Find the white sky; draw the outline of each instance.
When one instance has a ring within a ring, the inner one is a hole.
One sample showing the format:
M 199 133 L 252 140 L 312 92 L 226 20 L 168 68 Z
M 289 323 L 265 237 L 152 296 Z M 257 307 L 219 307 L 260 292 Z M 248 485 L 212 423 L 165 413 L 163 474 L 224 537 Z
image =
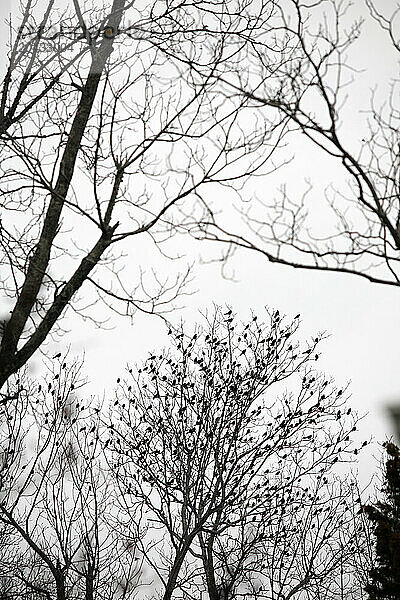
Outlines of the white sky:
M 231 264 L 237 283 L 221 279 L 218 265 L 199 266 L 193 288 L 198 289 L 197 293 L 181 300 L 187 307 L 173 318 L 177 320 L 183 318 L 191 323 L 200 318 L 199 310 L 213 307 L 211 303 L 231 305 L 244 320 L 252 309 L 260 315 L 265 304 L 291 316 L 302 313 L 302 333 L 307 336 L 323 330 L 332 335 L 324 344 L 319 366 L 342 384 L 350 380 L 352 396 L 350 404 L 362 413 L 369 411 L 369 415 L 361 425 L 363 439 L 373 434 L 379 442 L 394 432 L 386 414 L 386 406 L 400 401 L 400 377 L 398 344 L 400 339 L 400 290 L 389 287 L 374 285 L 356 277 L 298 270 L 269 264 L 260 256 L 246 252 L 238 252 Z M 90 322 L 84 323 L 74 316 L 68 324 L 72 332 L 63 338 L 63 342 L 70 343 L 73 355 L 85 350 L 87 375 L 91 381 L 90 392 L 102 394 L 103 389 L 111 389 L 127 362 L 138 361 L 143 353 L 166 343 L 165 327 L 160 319 L 137 314 L 133 322 L 111 315 L 114 329 L 110 331 L 98 330 Z M 362 117 L 356 110 L 368 108 L 368 89 L 387 80 L 388 74 L 395 73 L 397 68 L 381 34 L 375 25 L 369 25 L 357 52 L 360 67 L 366 69 L 350 91 L 347 128 L 348 140 L 362 138 Z M 334 175 L 328 163 L 299 147 L 298 159 L 291 168 L 291 178 L 303 185 L 305 176 L 311 176 L 316 185 L 323 186 L 329 183 Z M 366 453 L 361 465 L 363 479 L 373 472 L 375 464 Z M 201 246 L 189 243 L 187 250 L 195 256 L 202 250 Z M 2 20 L 10 2 L 2 0 L 0 4 L 0 16 Z M 356 0 L 354 11 L 365 11 L 362 0 Z M 322 161 L 318 165 L 320 181 L 316 180 L 315 160 Z M 382 6 L 393 6 L 387 0 Z

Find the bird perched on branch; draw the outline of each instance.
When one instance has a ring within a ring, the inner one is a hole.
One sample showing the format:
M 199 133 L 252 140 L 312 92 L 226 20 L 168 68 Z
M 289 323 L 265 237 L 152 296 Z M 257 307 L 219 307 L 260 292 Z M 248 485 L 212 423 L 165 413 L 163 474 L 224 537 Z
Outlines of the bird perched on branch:
M 0 405 L 4 405 L 8 403 L 8 402 L 17 398 L 18 398 L 20 389 L 12 394 L 1 394 Z

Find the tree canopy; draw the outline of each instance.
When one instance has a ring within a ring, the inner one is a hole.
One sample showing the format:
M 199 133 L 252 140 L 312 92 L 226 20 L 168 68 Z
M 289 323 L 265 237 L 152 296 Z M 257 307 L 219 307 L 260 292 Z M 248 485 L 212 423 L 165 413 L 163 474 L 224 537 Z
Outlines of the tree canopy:
M 346 404 L 347 391 L 315 369 L 321 336 L 305 341 L 298 337 L 298 320 L 286 320 L 276 311 L 241 325 L 232 312 L 216 311 L 201 328 L 171 331 L 171 346 L 157 350 L 136 367 L 132 365 L 117 379 L 115 391 L 102 402 L 85 396 L 81 366 L 62 356 L 50 361 L 47 378 L 37 381 L 25 370 L 7 380 L 9 400 L 0 406 L 0 589 L 3 598 L 46 600 L 142 598 L 230 600 L 239 596 L 251 600 L 282 598 L 363 598 L 363 580 L 368 548 L 366 520 L 359 508 L 359 491 L 350 467 L 366 443 L 358 444 L 354 438 L 358 418 Z

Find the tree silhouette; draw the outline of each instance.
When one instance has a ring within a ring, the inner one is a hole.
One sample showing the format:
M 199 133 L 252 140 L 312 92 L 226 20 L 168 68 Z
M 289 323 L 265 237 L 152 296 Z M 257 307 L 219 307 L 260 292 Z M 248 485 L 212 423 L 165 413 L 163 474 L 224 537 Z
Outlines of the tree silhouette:
M 238 70 L 270 46 L 273 62 L 285 60 L 292 50 L 283 43 L 277 44 L 273 31 L 276 6 L 272 0 L 246 2 L 243 6 L 232 0 L 210 8 L 209 2 L 149 2 L 144 8 L 129 0 L 108 0 L 100 5 L 94 0 L 72 0 L 68 3 L 49 0 L 43 5 L 27 0 L 20 4 L 21 14 L 11 20 L 8 65 L 0 92 L 1 207 L 0 234 L 1 296 L 12 305 L 2 332 L 0 351 L 0 388 L 11 374 L 21 368 L 57 328 L 68 307 L 102 324 L 104 318 L 90 309 L 98 299 L 129 318 L 138 310 L 158 314 L 173 307 L 188 280 L 188 266 L 152 271 L 147 252 L 154 245 L 157 251 L 176 235 L 190 233 L 199 238 L 203 223 L 208 223 L 218 208 L 213 201 L 219 187 L 224 193 L 228 186 L 238 193 L 245 178 L 262 169 L 282 136 L 281 119 L 255 118 L 251 100 L 227 98 L 219 76 L 225 71 Z M 127 264 L 136 271 L 124 277 L 120 272 Z M 123 257 L 126 251 L 133 251 L 133 259 L 125 264 Z M 159 256 L 178 256 L 166 248 Z M 76 296 L 84 289 L 83 301 Z
M 382 490 L 384 498 L 372 505 L 365 505 L 363 509 L 374 526 L 375 546 L 375 564 L 369 573 L 370 577 L 366 590 L 371 600 L 398 600 L 400 596 L 400 555 L 399 551 L 400 545 L 400 450 L 396 445 L 387 441 L 384 445 L 387 456 L 384 473 L 384 484 Z
M 0 591 L 6 598 L 23 598 L 27 600 L 63 600 L 77 598 L 86 600 L 118 598 L 123 594 L 125 598 L 131 598 L 142 569 L 132 550 L 121 543 L 108 523 L 108 516 L 113 504 L 112 482 L 107 480 L 102 470 L 105 465 L 99 440 L 99 408 L 83 402 L 79 394 L 83 382 L 78 363 L 53 361 L 47 379 L 40 385 L 25 373 L 21 371 L 19 382 L 10 377 L 8 385 L 18 390 L 18 398 L 1 407 L 0 446 Z
M 188 335 L 184 329 L 170 332 L 176 349 L 153 353 L 139 370 L 130 369 L 126 379 L 120 377 L 109 420 L 104 424 L 108 430 L 104 443 L 108 450 L 110 470 L 120 490 L 117 499 L 119 504 L 120 536 L 130 536 L 139 544 L 142 556 L 161 586 L 163 599 L 200 597 L 205 591 L 211 600 L 227 600 L 241 596 L 251 598 L 291 597 L 305 593 L 310 598 L 333 597 L 360 598 L 363 593 L 355 565 L 363 556 L 363 522 L 358 509 L 355 482 L 348 473 L 345 479 L 339 473 L 341 463 L 350 461 L 361 450 L 351 442 L 357 419 L 345 404 L 345 391 L 315 370 L 321 335 L 304 344 L 297 341 L 298 318 L 288 323 L 277 311 L 269 314 L 267 324 L 255 317 L 245 325 L 240 325 L 231 311 L 216 310 L 209 318 L 205 328 Z
M 359 58 L 365 50 L 357 50 L 357 42 L 369 44 L 371 33 L 385 32 L 391 49 L 385 61 L 396 65 L 399 57 L 398 10 L 395 5 L 380 6 L 372 0 L 366 1 L 366 16 L 361 16 L 362 5 L 357 5 L 356 16 L 351 16 L 351 2 L 330 1 L 307 3 L 297 0 L 283 3 L 278 21 L 293 51 L 290 60 L 279 65 L 272 80 L 268 75 L 269 64 L 262 57 L 254 62 L 251 82 L 237 75 L 224 77 L 224 83 L 233 96 L 241 93 L 252 100 L 259 111 L 276 112 L 288 123 L 288 134 L 285 138 L 289 148 L 292 137 L 294 158 L 298 149 L 299 139 L 303 139 L 304 149 L 327 162 L 326 171 L 335 170 L 334 178 L 319 190 L 321 162 L 316 158 L 310 161 L 310 170 L 304 174 L 305 183 L 301 191 L 291 172 L 272 198 L 270 194 L 257 194 L 257 201 L 243 206 L 242 213 L 250 228 L 250 234 L 240 229 L 236 232 L 222 223 L 213 223 L 207 232 L 206 237 L 260 253 L 272 263 L 304 269 L 353 274 L 372 282 L 400 287 L 399 133 L 399 79 L 396 74 L 385 83 L 380 80 L 367 105 L 362 103 L 364 93 L 360 91 Z M 316 176 L 316 190 L 310 178 Z M 361 119 L 354 120 L 355 111 Z M 382 43 L 377 35 L 376 44 Z
M 84 398 L 82 365 L 57 355 L 48 363 L 49 373 L 39 383 L 24 370 L 7 380 L 8 401 L 1 405 L 0 444 L 0 596 L 28 600 L 111 600 L 142 598 L 231 600 L 235 598 L 259 600 L 308 598 L 312 600 L 364 599 L 365 572 L 369 565 L 368 519 L 361 509 L 356 480 L 349 468 L 367 442 L 356 444 L 353 440 L 358 418 L 346 404 L 347 391 L 315 369 L 323 334 L 304 342 L 298 339 L 299 319 L 287 320 L 276 311 L 267 312 L 263 322 L 255 314 L 247 324 L 240 324 L 232 311 L 217 309 L 206 318 L 205 325 L 189 332 L 184 327 L 170 332 L 172 347 L 152 354 L 139 368 L 128 368 L 126 377 L 120 376 L 108 403 Z

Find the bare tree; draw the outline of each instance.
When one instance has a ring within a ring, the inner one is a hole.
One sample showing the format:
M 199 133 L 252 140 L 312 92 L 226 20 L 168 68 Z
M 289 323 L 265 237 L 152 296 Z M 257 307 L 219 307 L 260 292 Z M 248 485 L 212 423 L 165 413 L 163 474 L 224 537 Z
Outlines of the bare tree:
M 28 0 L 23 8 L 19 27 L 15 30 L 10 19 L 10 38 L 9 61 L 2 85 L 0 107 L 0 134 L 2 142 L 6 140 L 8 130 L 18 124 L 23 122 L 41 105 L 41 100 L 49 95 L 60 83 L 63 77 L 88 49 L 77 42 L 75 35 L 69 41 L 62 53 L 57 43 L 52 48 L 48 46 L 48 52 L 46 57 L 43 61 L 42 38 L 46 31 L 54 26 L 52 19 L 55 1 L 49 0 L 38 23 L 35 11 L 36 6 L 32 0 Z M 65 12 L 62 16 L 64 26 L 71 28 L 72 23 L 68 21 L 68 17 Z
M 115 0 L 100 7 L 88 0 L 58 9 L 55 0 L 49 1 L 43 15 L 35 19 L 33 2 L 27 0 L 22 6 L 21 22 L 11 40 L 9 63 L 1 92 L 2 155 L 0 199 L 2 210 L 0 226 L 2 295 L 11 299 L 12 311 L 3 319 L 0 358 L 0 386 L 28 360 L 54 329 L 68 306 L 95 319 L 89 308 L 98 296 L 117 311 L 132 316 L 134 311 L 163 312 L 181 291 L 187 279 L 187 271 L 165 277 L 156 272 L 152 283 L 139 255 L 141 249 L 170 240 L 175 234 L 199 231 L 219 207 L 211 199 L 228 187 L 239 190 L 246 178 L 256 171 L 261 172 L 283 135 L 280 118 L 256 117 L 251 98 L 221 96 L 220 76 L 226 71 L 241 71 L 254 54 L 270 51 L 269 63 L 276 66 L 292 52 L 272 31 L 277 7 L 272 0 L 244 3 L 228 0 L 215 3 L 211 11 L 209 2 L 152 2 L 144 6 L 125 0 Z M 115 261 L 132 248 L 131 260 L 137 268 L 137 282 L 131 289 Z M 84 301 L 79 302 L 76 295 L 85 283 Z M 80 39 L 72 39 L 78 30 Z
M 147 251 L 153 246 L 164 255 L 177 257 L 171 238 L 182 233 L 219 242 L 227 248 L 224 259 L 236 245 L 263 253 L 270 261 L 297 267 L 354 273 L 375 282 L 398 286 L 399 213 L 398 200 L 398 112 L 395 80 L 388 103 L 380 108 L 376 100 L 372 100 L 370 131 L 358 149 L 348 147 L 341 122 L 344 96 L 354 74 L 346 58 L 362 29 L 359 21 L 347 27 L 346 4 L 332 0 L 307 6 L 294 0 L 285 3 L 225 0 L 210 6 L 205 2 L 153 2 L 144 7 L 122 0 L 99 7 L 87 0 L 62 9 L 52 0 L 35 19 L 33 2 L 23 3 L 20 23 L 10 42 L 9 60 L 0 99 L 1 175 L 1 219 L 0 223 L 2 295 L 11 305 L 10 315 L 3 315 L 0 355 L 0 386 L 30 358 L 58 326 L 68 307 L 99 322 L 102 318 L 90 308 L 98 298 L 118 312 L 132 317 L 136 310 L 160 314 L 171 308 L 188 281 L 188 271 L 179 266 L 152 272 Z M 261 213 L 254 199 L 241 214 L 251 229 L 232 232 L 230 204 L 214 200 L 223 192 L 248 199 L 247 179 L 276 170 L 280 163 L 271 157 L 283 141 L 300 133 L 342 168 L 349 181 L 349 191 L 328 187 L 326 195 L 336 219 L 325 232 L 311 213 L 313 227 L 307 225 L 307 197 L 292 198 L 286 188 L 272 202 L 262 197 Z M 399 46 L 395 31 L 395 13 L 384 16 L 368 1 L 370 18 L 388 32 L 396 54 Z M 136 272 L 125 277 L 121 270 L 128 265 Z
M 134 371 L 120 382 L 104 441 L 110 452 L 109 463 L 119 488 L 121 535 L 131 536 L 153 575 L 154 584 L 162 585 L 162 598 L 199 598 L 205 591 L 210 600 L 250 597 L 267 599 L 299 597 L 316 598 L 358 598 L 364 595 L 358 574 L 366 559 L 365 521 L 359 514 L 357 486 L 343 463 L 350 462 L 360 450 L 351 440 L 358 420 L 346 406 L 346 392 L 315 370 L 321 335 L 305 344 L 297 340 L 298 319 L 289 323 L 276 312 L 270 314 L 268 324 L 263 324 L 256 318 L 241 327 L 230 310 L 224 314 L 218 309 L 210 318 L 205 330 L 197 329 L 192 336 L 182 330 L 172 335 L 176 349 L 151 355 L 142 368 Z
M 294 51 L 288 61 L 279 64 L 274 78 L 268 78 L 268 63 L 263 60 L 254 60 L 251 84 L 238 76 L 223 77 L 227 95 L 241 93 L 259 107 L 259 112 L 275 110 L 287 122 L 293 144 L 293 156 L 301 136 L 323 157 L 331 161 L 332 171 L 343 175 L 343 182 L 327 181 L 324 200 L 309 180 L 304 187 L 304 193 L 298 193 L 299 182 L 285 181 L 275 198 L 258 193 L 259 199 L 249 204 L 243 213 L 251 232 L 229 230 L 222 222 L 211 222 L 204 232 L 204 237 L 260 252 L 271 262 L 301 268 L 355 274 L 372 282 L 395 286 L 400 285 L 399 124 L 399 78 L 389 81 L 387 92 L 380 81 L 378 89 L 374 86 L 370 106 L 364 104 L 365 90 L 360 93 L 356 59 L 351 56 L 359 38 L 367 45 L 367 32 L 363 33 L 363 21 L 361 17 L 353 22 L 348 14 L 352 3 L 332 1 L 309 3 L 291 0 L 280 4 L 279 23 Z M 367 0 L 370 27 L 385 30 L 391 42 L 393 66 L 398 62 L 400 48 L 397 27 L 398 7 L 387 7 L 390 12 L 385 14 L 372 0 Z M 351 109 L 347 108 L 346 101 L 352 95 L 366 119 L 358 133 Z M 319 162 L 313 158 L 310 162 L 310 176 L 317 173 Z
M 32 2 L 28 1 L 23 10 L 22 20 L 10 53 L 10 64 L 3 84 L 2 97 L 2 108 L 3 120 L 8 126 L 7 136 L 3 136 L 5 165 L 9 165 L 9 159 L 20 158 L 19 164 L 5 167 L 2 178 L 10 182 L 3 187 L 4 204 L 6 208 L 15 202 L 14 208 L 23 212 L 28 198 L 23 195 L 29 181 L 32 186 L 29 196 L 34 199 L 44 193 L 50 198 L 41 211 L 45 218 L 38 217 L 37 208 L 30 211 L 29 235 L 24 240 L 23 230 L 17 235 L 18 228 L 7 229 L 9 225 L 3 213 L 1 227 L 3 254 L 2 265 L 8 268 L 12 284 L 11 288 L 6 285 L 4 292 L 17 298 L 10 317 L 4 324 L 0 354 L 1 374 L 0 385 L 21 366 L 46 337 L 45 328 L 49 331 L 65 306 L 65 300 L 72 295 L 73 281 L 66 282 L 61 293 L 57 284 L 53 291 L 52 310 L 46 311 L 48 326 L 35 327 L 34 338 L 30 335 L 31 349 L 25 343 L 22 355 L 17 348 L 29 318 L 38 301 L 51 257 L 54 240 L 60 228 L 60 218 L 70 187 L 78 154 L 104 69 L 113 48 L 113 37 L 104 36 L 99 43 L 91 46 L 91 62 L 86 79 L 79 88 L 81 93 L 76 98 L 76 110 L 67 134 L 63 110 L 55 117 L 56 131 L 47 131 L 47 122 L 50 116 L 45 107 L 56 112 L 56 106 L 49 96 L 64 73 L 68 75 L 68 70 L 62 62 L 59 74 L 47 84 L 48 71 L 53 61 L 43 60 L 40 51 L 41 35 L 35 35 L 33 40 L 25 42 Z M 47 138 L 54 140 L 57 131 L 61 134 L 59 153 L 53 148 L 55 155 L 51 185 L 45 174 L 45 166 L 40 150 Z M 107 26 L 117 31 L 125 8 L 129 4 L 124 0 L 116 0 L 105 16 Z M 48 23 L 55 2 L 49 2 L 41 24 L 40 34 Z M 33 132 L 30 126 L 43 108 L 45 118 Z M 42 89 L 36 94 L 37 79 L 43 80 Z M 35 170 L 42 173 L 41 184 L 35 176 Z M 33 119 L 23 118 L 34 108 Z M 15 121 L 17 128 L 10 132 L 10 127 Z M 17 73 L 17 82 L 12 81 L 13 73 Z M 22 166 L 29 167 L 25 172 L 21 172 Z M 109 231 L 103 237 L 109 237 Z
M 0 545 L 0 590 L 5 596 L 41 600 L 80 598 L 87 600 L 130 597 L 140 576 L 140 564 L 135 559 L 134 553 L 117 539 L 108 524 L 108 516 L 113 506 L 112 482 L 107 480 L 102 469 L 104 465 L 98 433 L 100 408 L 85 406 L 79 396 L 79 388 L 82 381 L 79 364 L 55 363 L 46 382 L 39 386 L 22 372 L 20 382 L 9 379 L 8 384 L 16 389 L 19 398 L 8 402 L 2 409 L 4 413 L 1 429 Z M 131 585 L 125 586 L 128 578 Z

